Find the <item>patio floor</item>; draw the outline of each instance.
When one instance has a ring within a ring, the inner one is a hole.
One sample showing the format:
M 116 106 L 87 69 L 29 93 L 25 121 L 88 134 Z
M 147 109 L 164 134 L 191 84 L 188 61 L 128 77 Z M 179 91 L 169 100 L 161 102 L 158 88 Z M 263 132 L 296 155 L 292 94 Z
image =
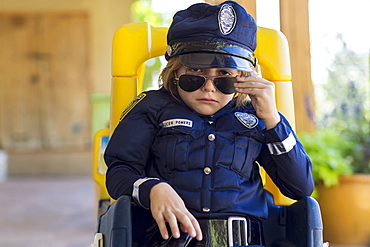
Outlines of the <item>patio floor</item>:
M 79 247 L 89 246 L 93 239 L 95 229 L 94 208 L 94 198 L 93 183 L 91 177 L 75 177 L 71 178 L 59 177 L 53 178 L 17 177 L 15 178 L 9 178 L 4 182 L 0 183 L 0 200 L 1 204 L 0 217 L 0 246 L 9 247 Z

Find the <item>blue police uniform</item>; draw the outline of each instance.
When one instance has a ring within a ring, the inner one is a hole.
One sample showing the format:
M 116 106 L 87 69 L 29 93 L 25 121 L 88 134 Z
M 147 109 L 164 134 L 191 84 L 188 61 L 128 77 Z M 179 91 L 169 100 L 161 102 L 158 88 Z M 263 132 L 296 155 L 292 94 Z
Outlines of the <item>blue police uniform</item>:
M 138 205 L 144 208 L 150 208 L 149 194 L 152 187 L 161 182 L 169 183 L 183 200 L 187 208 L 199 221 L 203 232 L 207 232 L 209 223 L 219 222 L 220 229 L 225 229 L 223 219 L 227 219 L 231 216 L 241 216 L 251 219 L 265 220 L 267 216 L 267 202 L 259 171 L 261 165 L 279 188 L 283 194 L 293 199 L 299 199 L 312 193 L 314 185 L 311 173 L 311 162 L 285 117 L 280 114 L 281 120 L 274 128 L 266 130 L 263 121 L 257 117 L 256 113 L 250 102 L 242 107 L 236 107 L 235 98 L 212 116 L 201 115 L 190 108 L 180 99 L 162 87 L 162 89 L 141 93 L 123 113 L 121 120 L 111 138 L 105 153 L 105 160 L 108 167 L 106 178 L 108 193 L 115 199 L 122 195 L 131 195 Z M 253 18 L 237 2 L 227 1 L 220 5 L 195 4 L 184 10 L 176 13 L 167 35 L 168 48 L 165 56 L 168 61 L 177 55 L 182 64 L 191 68 L 227 68 L 250 72 L 256 64 L 253 52 L 256 47 L 256 33 L 257 27 Z M 257 221 L 258 234 L 248 243 L 262 245 L 259 221 Z M 139 246 L 186 246 L 187 235 L 183 241 L 176 245 L 148 244 Z M 227 244 L 216 243 L 212 245 L 201 244 L 198 246 L 223 246 Z M 249 224 L 252 229 L 255 225 Z
M 110 194 L 115 199 L 122 195 L 133 193 L 133 184 L 140 178 L 158 178 L 159 180 L 148 180 L 141 185 L 137 201 L 144 207 L 149 208 L 149 191 L 155 184 L 165 181 L 173 187 L 184 201 L 190 212 L 197 218 L 227 218 L 227 216 L 243 216 L 247 215 L 262 219 L 267 218 L 267 205 L 259 171 L 258 163 L 263 167 L 284 195 L 296 200 L 311 194 L 314 186 L 311 171 L 311 164 L 309 159 L 286 119 L 281 114 L 281 120 L 275 128 L 266 130 L 263 121 L 258 118 L 251 104 L 241 108 L 235 107 L 235 99 L 212 116 L 200 115 L 185 105 L 181 99 L 176 99 L 164 88 L 157 91 L 144 92 L 138 97 L 133 108 L 120 122 L 111 138 L 105 153 L 105 161 L 108 166 L 107 177 L 107 187 Z

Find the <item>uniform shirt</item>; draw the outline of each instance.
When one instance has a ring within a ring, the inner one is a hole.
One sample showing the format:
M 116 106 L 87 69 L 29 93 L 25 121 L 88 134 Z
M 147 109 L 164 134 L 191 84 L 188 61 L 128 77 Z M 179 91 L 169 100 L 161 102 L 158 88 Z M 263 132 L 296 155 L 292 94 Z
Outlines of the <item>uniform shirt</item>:
M 230 216 L 253 216 L 264 220 L 267 216 L 267 205 L 258 165 L 263 167 L 283 194 L 293 199 L 299 199 L 312 193 L 313 183 L 311 172 L 311 163 L 307 155 L 284 116 L 280 114 L 281 120 L 274 128 L 266 130 L 263 121 L 257 117 L 255 111 L 250 103 L 243 107 L 235 107 L 235 98 L 212 116 L 198 114 L 186 105 L 181 99 L 177 99 L 163 88 L 159 90 L 146 92 L 139 95 L 123 113 L 121 119 L 110 140 L 105 153 L 105 161 L 108 167 L 106 181 L 108 192 L 115 199 L 124 194 L 131 196 L 134 182 L 143 177 L 158 178 L 160 180 L 149 180 L 140 185 L 138 199 L 143 206 L 149 208 L 150 203 L 149 198 L 150 189 L 159 182 L 167 182 L 172 186 L 184 201 L 190 212 L 197 218 L 226 218 Z

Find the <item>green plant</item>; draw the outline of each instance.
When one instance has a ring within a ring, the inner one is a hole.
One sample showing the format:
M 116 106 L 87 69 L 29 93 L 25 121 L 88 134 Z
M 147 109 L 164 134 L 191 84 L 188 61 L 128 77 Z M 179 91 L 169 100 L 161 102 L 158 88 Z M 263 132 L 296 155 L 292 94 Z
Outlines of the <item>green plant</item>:
M 359 128 L 354 130 L 349 130 L 341 132 L 344 139 L 351 141 L 353 143 L 353 147 L 350 149 L 344 150 L 346 156 L 351 163 L 352 171 L 355 173 L 370 174 L 370 123 L 367 122 L 368 125 L 363 128 Z
M 313 164 L 312 171 L 315 182 L 322 182 L 326 186 L 332 186 L 338 184 L 340 175 L 347 175 L 352 173 L 351 162 L 350 158 L 347 156 L 348 150 L 354 149 L 352 148 L 357 144 L 349 140 L 345 140 L 339 133 L 328 129 L 322 129 L 315 132 L 301 132 L 298 136 L 305 148 Z

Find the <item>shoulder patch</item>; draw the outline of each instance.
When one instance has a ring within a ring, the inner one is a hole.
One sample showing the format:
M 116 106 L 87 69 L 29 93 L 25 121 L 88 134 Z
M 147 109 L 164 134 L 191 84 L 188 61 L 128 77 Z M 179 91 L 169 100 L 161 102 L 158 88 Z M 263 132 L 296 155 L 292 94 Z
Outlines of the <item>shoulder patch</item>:
M 257 117 L 251 114 L 239 112 L 235 112 L 234 114 L 237 119 L 246 127 L 250 129 L 251 129 L 257 126 L 258 122 L 259 122 Z
M 118 121 L 122 121 L 122 120 L 136 105 L 146 97 L 146 93 L 142 93 L 136 97 L 129 105 L 125 108 L 120 117 L 120 120 Z

